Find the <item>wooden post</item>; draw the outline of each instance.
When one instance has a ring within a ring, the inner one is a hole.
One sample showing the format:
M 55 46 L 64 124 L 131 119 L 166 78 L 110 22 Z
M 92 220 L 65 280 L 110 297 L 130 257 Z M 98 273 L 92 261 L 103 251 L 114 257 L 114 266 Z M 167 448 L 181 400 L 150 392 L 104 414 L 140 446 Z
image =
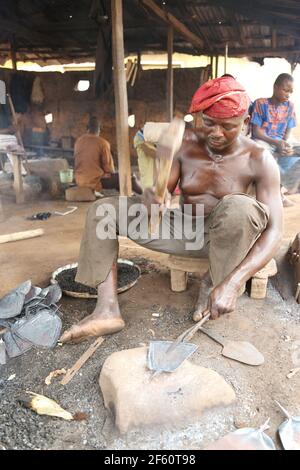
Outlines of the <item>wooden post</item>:
M 227 42 L 225 48 L 224 63 L 224 74 L 228 73 L 227 72 L 227 67 L 228 51 L 228 44 Z
M 210 56 L 210 65 L 211 69 L 210 73 L 211 73 L 210 79 L 213 79 L 214 77 L 214 72 L 213 68 L 214 56 Z
M 218 78 L 218 67 L 219 57 L 217 54 L 215 64 L 215 78 Z
M 140 49 L 137 53 L 137 62 L 138 72 L 140 72 L 141 66 L 141 52 Z
M 271 44 L 272 49 L 276 49 L 277 47 L 277 31 L 274 29 L 272 29 Z
M 14 34 L 10 43 L 10 54 L 12 63 L 12 67 L 15 72 L 17 69 L 16 49 L 16 44 L 15 37 Z
M 167 46 L 168 50 L 168 61 L 167 84 L 167 119 L 170 123 L 172 121 L 174 113 L 174 84 L 173 61 L 173 45 L 174 31 L 172 26 L 169 26 L 168 31 L 168 42 Z
M 114 78 L 115 104 L 116 126 L 117 145 L 119 173 L 120 193 L 121 196 L 129 196 L 132 194 L 129 137 L 128 114 L 128 103 L 126 79 L 124 60 L 123 16 L 123 9 L 122 0 L 112 0 L 112 46 L 113 56 Z

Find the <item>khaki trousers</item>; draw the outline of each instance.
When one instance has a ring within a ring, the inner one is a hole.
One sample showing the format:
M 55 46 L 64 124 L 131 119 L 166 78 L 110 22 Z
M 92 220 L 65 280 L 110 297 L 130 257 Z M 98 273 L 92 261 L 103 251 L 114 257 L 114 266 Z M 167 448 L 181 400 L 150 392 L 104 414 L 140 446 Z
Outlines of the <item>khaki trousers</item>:
M 203 232 L 203 246 L 196 250 L 187 248 L 187 242 L 192 243 L 191 234 L 187 233 L 181 236 L 175 226 L 171 211 L 167 211 L 161 223 L 159 230 L 164 222 L 169 226 L 172 239 L 155 239 L 148 237 L 144 239 L 138 239 L 134 236 L 124 233 L 124 223 L 120 224 L 119 209 L 119 197 L 106 198 L 96 202 L 88 209 L 85 228 L 81 244 L 78 270 L 76 280 L 83 284 L 95 287 L 106 280 L 113 264 L 117 260 L 119 247 L 117 236 L 113 239 L 99 239 L 98 223 L 104 223 L 104 213 L 108 203 L 115 211 L 114 220 L 110 220 L 109 232 L 120 235 L 126 235 L 138 244 L 155 251 L 182 256 L 198 258 L 208 257 L 212 281 L 214 286 L 222 282 L 244 259 L 256 241 L 267 226 L 269 214 L 268 207 L 255 199 L 245 194 L 234 194 L 226 196 L 219 201 L 209 216 L 205 218 L 201 217 Z M 129 208 L 141 200 L 137 197 L 127 198 Z M 194 228 L 196 225 L 196 217 L 191 217 Z M 127 227 L 132 222 L 133 218 L 129 216 Z

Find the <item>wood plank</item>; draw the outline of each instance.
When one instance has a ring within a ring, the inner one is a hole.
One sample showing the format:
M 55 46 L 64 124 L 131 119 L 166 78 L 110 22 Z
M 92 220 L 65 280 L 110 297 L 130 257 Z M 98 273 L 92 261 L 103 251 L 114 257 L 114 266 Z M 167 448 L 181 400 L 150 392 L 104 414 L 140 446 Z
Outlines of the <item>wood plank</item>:
M 28 239 L 38 237 L 43 235 L 45 230 L 41 229 L 36 229 L 34 230 L 30 230 L 22 232 L 10 233 L 11 234 L 0 235 L 0 244 L 2 244 L 15 241 Z
M 165 10 L 161 8 L 152 0 L 140 0 L 140 3 L 148 8 L 158 17 L 166 23 L 173 26 L 176 31 L 184 37 L 196 47 L 202 49 L 204 46 L 204 41 L 192 32 L 180 21 L 173 15 Z
M 123 11 L 122 0 L 112 0 L 112 35 L 113 55 L 114 77 L 115 105 L 117 146 L 119 171 L 120 193 L 121 196 L 129 196 L 132 194 L 129 137 L 128 114 L 128 103 L 126 77 L 124 62 L 124 49 L 123 26 Z
M 76 362 L 67 372 L 65 376 L 60 383 L 63 385 L 67 385 L 72 379 L 80 369 L 94 353 L 98 348 L 104 341 L 105 340 L 102 336 L 96 339 L 96 340 L 82 355 Z
M 172 26 L 169 26 L 168 31 L 168 42 L 167 46 L 168 52 L 168 59 L 167 82 L 167 119 L 170 123 L 172 121 L 174 113 L 174 83 L 173 60 L 173 45 L 174 31 Z

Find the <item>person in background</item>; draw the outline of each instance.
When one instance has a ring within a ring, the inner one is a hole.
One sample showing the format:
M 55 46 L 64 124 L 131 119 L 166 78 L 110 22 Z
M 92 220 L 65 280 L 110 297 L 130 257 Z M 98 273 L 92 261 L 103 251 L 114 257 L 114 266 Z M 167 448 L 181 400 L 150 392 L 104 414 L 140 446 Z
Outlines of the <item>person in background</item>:
M 153 186 L 156 172 L 155 171 L 156 167 L 155 163 L 156 155 L 156 147 L 155 143 L 146 142 L 144 135 L 144 128 L 138 130 L 134 138 L 133 146 L 136 150 L 138 158 L 138 164 L 140 176 L 140 180 L 141 184 L 143 190 L 148 187 Z
M 77 185 L 81 187 L 88 187 L 98 193 L 103 189 L 114 189 L 119 190 L 119 175 L 115 170 L 109 142 L 100 136 L 100 124 L 97 117 L 91 117 L 88 126 L 88 132 L 83 135 L 76 141 L 74 149 L 75 159 L 75 180 Z M 132 190 L 138 194 L 142 194 L 142 190 L 134 174 L 132 177 Z
M 300 168 L 299 163 L 300 157 L 294 155 L 293 148 L 288 141 L 292 128 L 296 127 L 296 117 L 293 103 L 289 100 L 290 96 L 293 92 L 293 78 L 290 74 L 283 73 L 278 76 L 274 84 L 273 93 L 272 98 L 262 98 L 255 101 L 253 105 L 253 109 L 251 118 L 252 134 L 252 138 L 264 147 L 271 151 L 271 152 L 276 159 L 280 168 L 281 174 L 282 184 L 291 190 L 293 185 L 298 187 L 300 176 L 295 170 L 295 165 Z M 287 199 L 283 201 L 287 204 Z

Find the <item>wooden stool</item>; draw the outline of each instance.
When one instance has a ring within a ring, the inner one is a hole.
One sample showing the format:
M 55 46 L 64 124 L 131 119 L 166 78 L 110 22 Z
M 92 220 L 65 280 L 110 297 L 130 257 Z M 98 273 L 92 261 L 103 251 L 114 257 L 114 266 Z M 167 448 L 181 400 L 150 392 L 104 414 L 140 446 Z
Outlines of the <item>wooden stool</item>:
M 208 270 L 209 264 L 208 259 L 204 258 L 188 258 L 169 255 L 168 262 L 168 267 L 170 268 L 171 276 L 171 290 L 175 292 L 181 292 L 185 291 L 187 287 L 188 273 L 199 273 L 203 274 Z M 269 263 L 252 277 L 251 284 L 250 297 L 256 299 L 261 299 L 266 298 L 268 278 L 275 275 L 277 272 L 277 268 L 275 260 L 273 258 Z

